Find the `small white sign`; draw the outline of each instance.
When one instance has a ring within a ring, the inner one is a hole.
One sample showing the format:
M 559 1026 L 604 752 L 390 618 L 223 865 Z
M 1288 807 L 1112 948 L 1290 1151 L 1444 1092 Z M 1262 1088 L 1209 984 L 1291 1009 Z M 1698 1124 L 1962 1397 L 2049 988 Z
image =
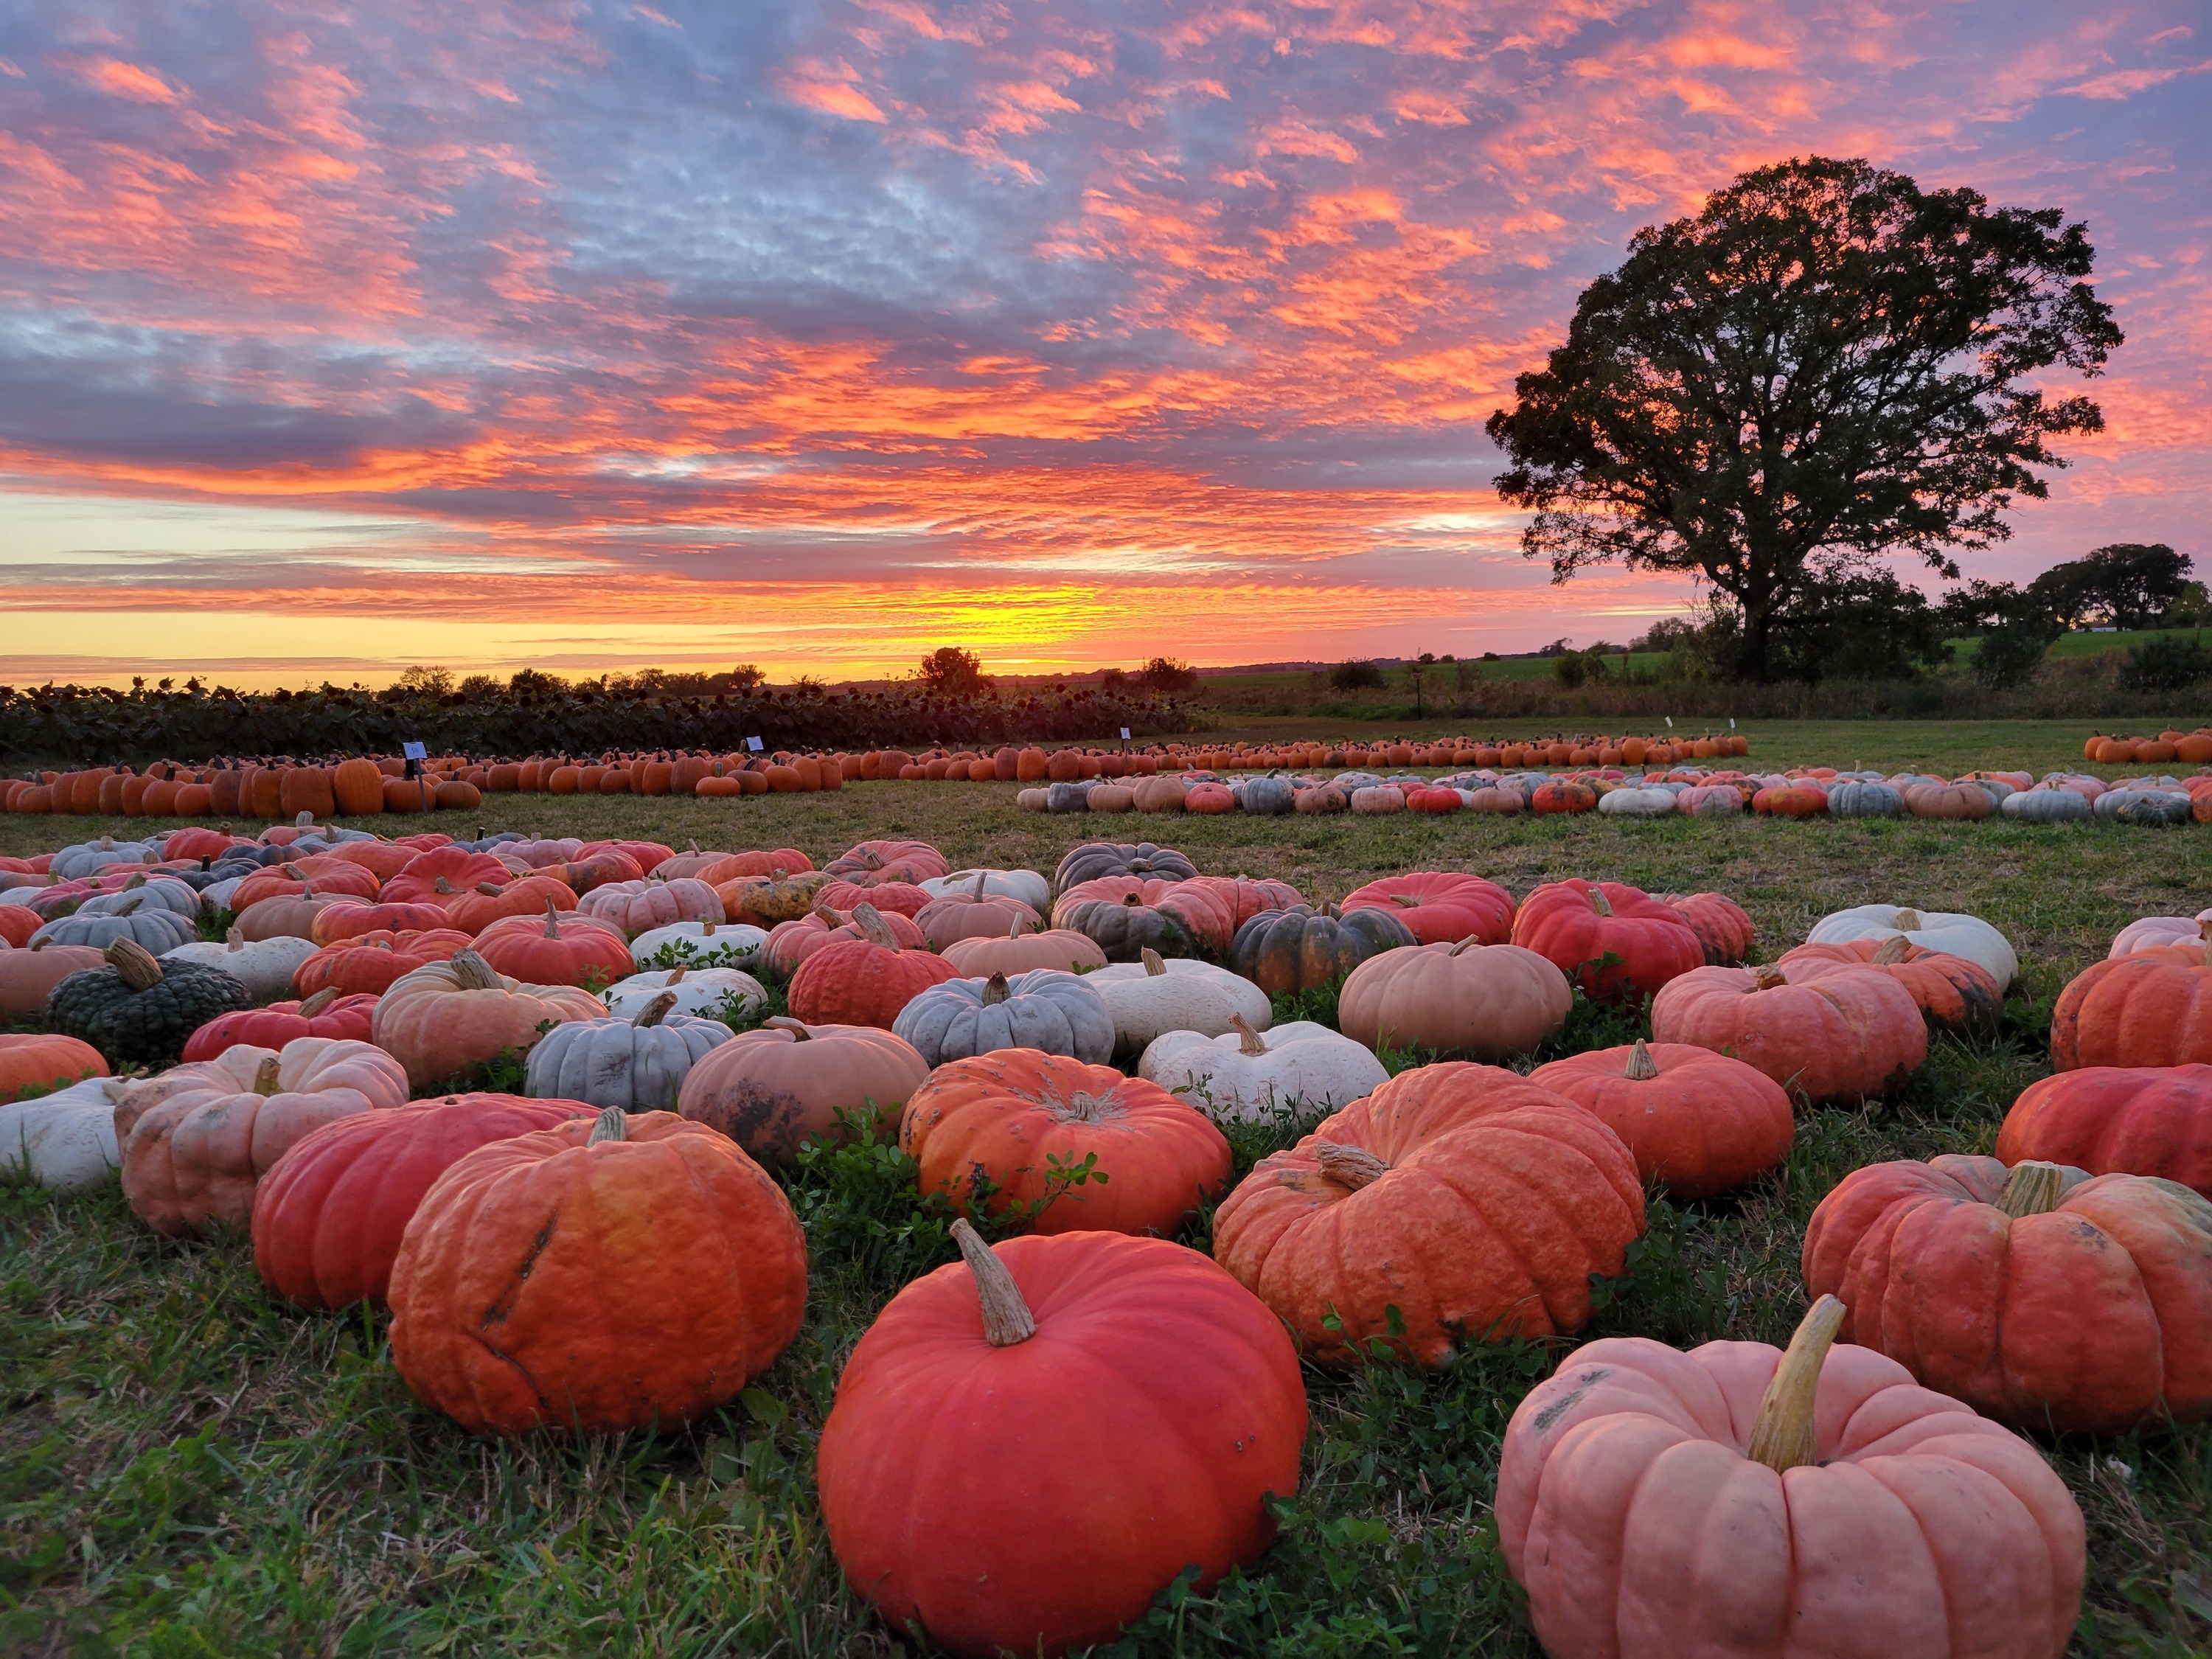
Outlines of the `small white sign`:
M 1730 717 L 1729 723 L 1732 732 L 1736 729 L 1736 721 L 1734 717 Z
M 427 758 L 427 750 L 424 744 L 418 741 L 410 741 L 403 743 L 403 757 L 410 760 L 421 761 Z
M 1130 728 L 1124 726 L 1119 728 L 1121 738 L 1125 741 L 1128 740 L 1131 737 Z
M 758 735 L 746 738 L 746 746 L 750 752 L 762 752 L 763 746 L 763 740 Z
M 1674 723 L 1671 717 L 1663 717 L 1666 724 L 1670 730 L 1674 728 Z

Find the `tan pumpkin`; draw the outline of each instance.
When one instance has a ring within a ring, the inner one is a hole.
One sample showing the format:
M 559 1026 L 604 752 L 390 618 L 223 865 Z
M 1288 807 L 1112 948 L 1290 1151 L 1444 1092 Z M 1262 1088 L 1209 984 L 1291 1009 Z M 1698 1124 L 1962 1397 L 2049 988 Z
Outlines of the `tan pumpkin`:
M 26 947 L 0 950 L 0 1015 L 32 1016 L 42 1014 L 52 989 L 71 974 L 102 966 L 106 960 L 101 950 L 92 946 L 57 945 L 41 939 Z
M 1534 951 L 1510 944 L 1481 945 L 1466 940 L 1387 951 L 1360 963 L 1346 981 L 1339 998 L 1339 1028 L 1372 1050 L 1392 1046 L 1454 1058 L 1493 1061 L 1529 1051 L 1562 1029 L 1572 1004 L 1572 990 L 1560 969 Z
M 1025 927 L 1017 916 L 1004 937 L 968 937 L 945 946 L 941 953 L 963 977 L 988 978 L 995 972 L 1011 976 L 1039 969 L 1073 971 L 1103 968 L 1108 961 L 1102 948 L 1088 936 L 1071 929 L 1039 929 Z
M 603 1018 L 607 1011 L 592 994 L 573 986 L 527 985 L 500 975 L 473 951 L 460 951 L 449 960 L 428 963 L 394 981 L 377 1003 L 372 1023 L 372 1041 L 399 1059 L 413 1087 L 465 1074 L 507 1052 L 520 1057 L 540 1038 L 540 1024 Z
M 930 1075 L 928 1064 L 909 1042 L 889 1031 L 870 1026 L 815 1025 L 778 1015 L 721 1044 L 695 1064 L 684 1079 L 676 1108 L 682 1116 L 720 1130 L 771 1169 L 789 1166 L 804 1142 L 839 1139 L 871 1109 L 878 1115 L 879 1135 L 896 1135 L 908 1099 Z

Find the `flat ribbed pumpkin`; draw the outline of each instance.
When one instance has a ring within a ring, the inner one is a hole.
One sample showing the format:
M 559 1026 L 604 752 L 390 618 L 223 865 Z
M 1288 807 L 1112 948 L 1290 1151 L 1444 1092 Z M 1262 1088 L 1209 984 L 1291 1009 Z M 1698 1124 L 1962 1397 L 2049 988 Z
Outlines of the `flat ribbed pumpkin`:
M 1809 983 L 1838 967 L 1873 967 L 1895 980 L 1912 998 L 1931 1030 L 1946 1030 L 1976 1041 L 1991 1041 L 1997 1034 L 2003 1000 L 2002 989 L 1985 969 L 1965 957 L 1916 946 L 1899 935 L 1880 940 L 1863 939 L 1830 944 L 1805 944 L 1784 953 L 1777 964 L 1793 982 Z
M 1669 982 L 1651 1002 L 1652 1037 L 1657 1042 L 1692 1044 L 1735 1056 L 1812 1100 L 1854 1099 L 1886 1092 L 1917 1071 L 1927 1057 L 1927 1029 L 1912 996 L 1893 979 L 1871 968 L 1839 966 L 1805 983 L 1793 982 L 1778 965 L 1752 969 L 1701 967 Z
M 2053 1064 L 2060 1071 L 2094 1066 L 2163 1066 L 2212 1062 L 2212 969 L 2175 947 L 2158 947 L 2094 963 L 2068 983 L 2057 1002 L 2050 1038 Z
M 1577 878 L 1540 886 L 1523 901 L 1515 918 L 1510 942 L 1538 952 L 1577 981 L 1594 1001 L 1634 1001 L 1651 995 L 1673 979 L 1705 963 L 1705 945 L 1683 915 L 1640 890 L 1620 883 L 1593 883 Z
M 1646 1043 L 1640 1039 L 1630 1046 L 1587 1052 L 1548 1063 L 1530 1073 L 1529 1082 L 1551 1089 L 1589 1109 L 1624 1139 L 1644 1178 L 1662 1181 L 1677 1198 L 1693 1199 L 1733 1189 L 1778 1166 L 1787 1158 L 1794 1137 L 1794 1116 L 1789 1096 L 1780 1085 L 1743 1061 L 1688 1044 Z

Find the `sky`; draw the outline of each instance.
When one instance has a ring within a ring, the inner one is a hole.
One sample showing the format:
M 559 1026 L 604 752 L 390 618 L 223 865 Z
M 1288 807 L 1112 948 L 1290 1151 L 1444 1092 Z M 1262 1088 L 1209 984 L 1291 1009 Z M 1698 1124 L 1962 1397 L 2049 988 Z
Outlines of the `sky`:
M 2162 539 L 2197 556 L 2212 506 L 2212 8 L 2195 3 L 1412 3 L 1378 0 L 1163 5 L 1150 0 L 885 0 L 280 3 L 0 0 L 0 681 L 204 673 L 244 686 L 386 678 L 406 663 L 590 673 L 654 665 L 843 677 L 901 671 L 939 643 L 969 645 L 997 672 L 1075 671 L 1168 653 L 1203 664 L 1492 650 L 1626 638 L 1692 597 L 1680 580 L 1604 570 L 1554 587 L 1491 485 L 1501 461 L 1480 428 L 1638 227 L 1686 214 L 1741 170 L 1799 154 L 1850 155 L 2087 222 L 2127 343 L 2093 387 L 2109 422 L 1968 574 L 2017 579 L 2107 541 Z

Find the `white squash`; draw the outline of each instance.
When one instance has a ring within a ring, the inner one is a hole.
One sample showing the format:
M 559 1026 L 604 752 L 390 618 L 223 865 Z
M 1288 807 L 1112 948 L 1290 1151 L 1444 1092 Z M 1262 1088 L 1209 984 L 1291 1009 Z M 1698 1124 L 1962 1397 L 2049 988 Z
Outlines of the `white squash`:
M 1034 870 L 975 867 L 920 882 L 921 890 L 933 898 L 956 893 L 963 896 L 975 893 L 977 878 L 982 878 L 981 896 L 1013 898 L 1029 906 L 1041 915 L 1049 911 L 1053 896 L 1049 879 Z
M 684 920 L 649 929 L 629 941 L 633 959 L 641 965 L 652 963 L 664 948 L 669 948 L 686 964 L 698 969 L 711 966 L 750 969 L 758 964 L 768 938 L 766 931 L 750 924 Z
M 602 994 L 611 1013 L 633 1018 L 663 990 L 674 992 L 678 998 L 672 1012 L 720 1018 L 726 1011 L 732 1018 L 765 1006 L 768 993 L 752 975 L 733 968 L 710 967 L 653 970 L 640 973 L 615 983 Z
M 1833 913 L 1818 921 L 1808 935 L 1808 943 L 1831 944 L 1901 938 L 1923 949 L 1964 957 L 1986 969 L 2002 991 L 2009 988 L 2018 973 L 2018 959 L 2011 945 L 1996 927 L 1978 917 L 1961 913 L 1936 913 L 1886 904 L 1869 904 Z
M 1213 1038 L 1232 1031 L 1238 1017 L 1255 1030 L 1266 1030 L 1273 1021 L 1269 996 L 1249 979 L 1212 964 L 1186 959 L 1164 960 L 1147 947 L 1138 962 L 1113 964 L 1083 975 L 1084 982 L 1097 991 L 1114 1020 L 1117 1052 L 1137 1053 L 1164 1033 L 1183 1030 Z
M 254 941 L 245 941 L 238 927 L 229 927 L 226 943 L 197 942 L 183 945 L 162 953 L 161 960 L 183 962 L 222 969 L 242 982 L 257 1006 L 294 997 L 293 979 L 301 965 L 319 949 L 313 941 L 288 935 Z
M 114 1124 L 114 1094 L 124 1085 L 114 1078 L 93 1078 L 48 1095 L 0 1105 L 0 1172 L 26 1170 L 40 1186 L 60 1191 L 83 1191 L 116 1180 L 120 1157 Z
M 1231 1034 L 1211 1037 L 1194 1031 L 1169 1031 L 1148 1045 L 1139 1065 L 1139 1075 L 1176 1093 L 1218 1121 L 1255 1121 L 1291 1109 L 1305 1114 L 1335 1110 L 1371 1093 L 1389 1077 L 1380 1060 L 1358 1042 L 1314 1022 L 1290 1022 L 1262 1034 L 1240 1020 Z

